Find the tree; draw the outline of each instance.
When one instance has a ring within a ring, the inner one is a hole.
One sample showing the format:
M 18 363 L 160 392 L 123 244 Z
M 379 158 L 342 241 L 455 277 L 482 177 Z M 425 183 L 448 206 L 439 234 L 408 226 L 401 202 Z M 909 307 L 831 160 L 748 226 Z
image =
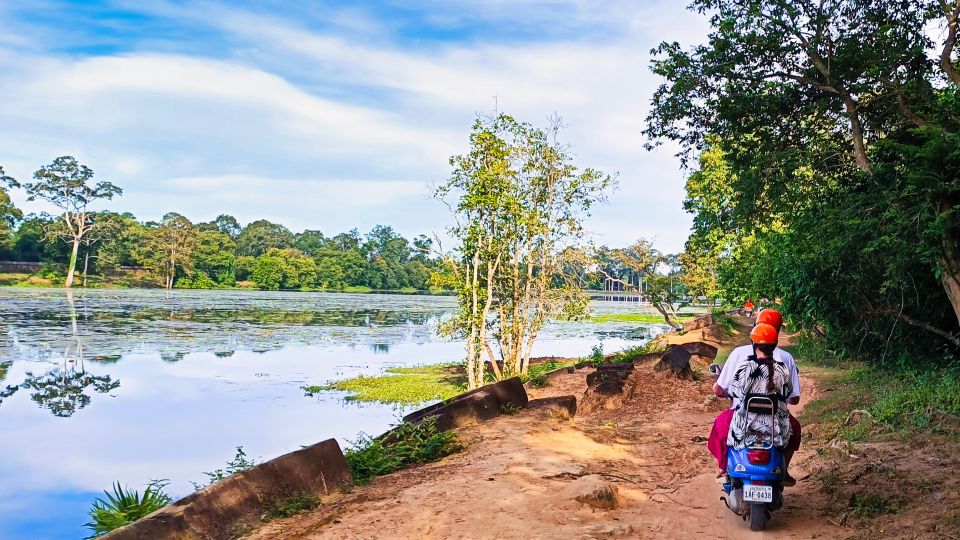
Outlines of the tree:
M 217 216 L 213 222 L 214 225 L 218 231 L 228 236 L 232 240 L 236 240 L 242 230 L 242 228 L 234 216 L 223 214 Z
M 701 168 L 688 179 L 688 209 L 696 214 L 688 251 L 716 261 L 717 284 L 726 296 L 759 292 L 778 297 L 797 318 L 825 330 L 838 346 L 880 359 L 888 357 L 891 342 L 913 351 L 932 351 L 931 338 L 960 349 L 960 219 L 960 187 L 956 183 L 960 103 L 956 97 L 960 82 L 955 63 L 956 26 L 960 2 L 935 0 L 904 2 L 896 0 L 695 0 L 691 8 L 709 15 L 712 29 L 706 43 L 686 49 L 675 43 L 662 43 L 655 51 L 654 72 L 667 79 L 655 94 L 645 133 L 655 141 L 672 140 L 681 143 L 684 164 L 699 153 Z
M 478 119 L 472 127 L 470 153 L 450 158 L 453 170 L 448 181 L 437 190 L 437 197 L 447 201 L 458 222 L 449 232 L 460 244 L 446 259 L 449 279 L 445 283 L 458 292 L 459 313 L 445 328 L 446 332 L 466 336 L 466 358 L 469 388 L 484 384 L 484 353 L 496 377 L 527 373 L 532 346 L 546 321 L 553 317 L 581 315 L 587 303 L 579 284 L 564 272 L 565 262 L 573 251 L 569 249 L 582 235 L 581 221 L 612 182 L 612 178 L 592 169 L 578 170 L 572 163 L 568 150 L 557 141 L 561 123 L 554 121 L 549 130 L 539 130 L 503 114 L 492 118 Z M 502 373 L 488 339 L 496 342 L 504 368 Z
M 157 272 L 162 276 L 165 288 L 173 289 L 178 270 L 188 275 L 193 274 L 193 256 L 198 244 L 198 232 L 187 218 L 173 211 L 164 215 L 160 224 L 149 225 L 145 245 L 138 250 L 140 259 L 145 266 Z
M 677 314 L 676 310 L 682 303 L 685 291 L 678 286 L 681 279 L 677 271 L 677 257 L 657 251 L 649 240 L 640 239 L 628 248 L 612 251 L 611 256 L 620 262 L 623 268 L 642 276 L 642 294 L 663 317 L 665 322 L 673 328 L 680 327 L 676 320 Z M 606 277 L 622 284 L 625 290 L 636 289 L 634 285 L 604 272 L 601 267 L 601 273 Z M 667 270 L 666 275 L 662 270 Z
M 267 290 L 308 288 L 316 283 L 317 267 L 313 260 L 297 250 L 292 248 L 282 249 L 272 248 L 255 260 L 251 276 L 259 288 Z
M 16 225 L 19 221 L 23 219 L 23 214 L 12 202 L 4 186 L 11 187 L 18 187 L 17 183 L 12 177 L 6 176 L 2 167 L 0 167 L 0 252 L 5 249 L 12 247 L 13 239 L 13 232 Z
M 79 247 L 85 235 L 90 234 L 98 226 L 93 220 L 93 213 L 89 206 L 101 198 L 109 200 L 122 193 L 122 189 L 104 180 L 91 185 L 94 175 L 93 171 L 70 156 L 57 157 L 50 165 L 42 167 L 34 175 L 35 182 L 24 184 L 29 200 L 42 199 L 64 211 L 61 216 L 67 235 L 67 241 L 73 245 L 67 269 L 65 287 L 70 288 L 73 284 L 76 263 Z
M 320 230 L 306 230 L 295 235 L 293 247 L 305 254 L 312 256 L 327 245 L 328 240 L 324 236 Z
M 257 257 L 265 253 L 272 248 L 282 249 L 292 247 L 294 243 L 294 235 L 284 226 L 265 220 L 257 220 L 247 225 L 237 237 L 237 254 L 243 256 L 250 256 Z
M 196 247 L 192 255 L 193 261 L 192 265 L 198 275 L 202 273 L 209 282 L 219 285 L 232 286 L 236 284 L 236 244 L 229 235 L 218 230 L 198 231 L 196 241 Z

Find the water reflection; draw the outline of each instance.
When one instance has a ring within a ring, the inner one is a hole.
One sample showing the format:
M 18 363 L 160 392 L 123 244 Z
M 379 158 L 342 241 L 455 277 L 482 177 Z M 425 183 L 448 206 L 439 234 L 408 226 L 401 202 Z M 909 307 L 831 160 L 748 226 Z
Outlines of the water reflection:
M 67 309 L 70 325 L 70 337 L 60 358 L 61 364 L 43 373 L 35 374 L 31 371 L 25 372 L 25 380 L 18 385 L 7 385 L 0 393 L 0 403 L 22 390 L 33 391 L 30 395 L 31 400 L 57 417 L 68 417 L 89 404 L 92 398 L 86 391 L 88 389 L 104 395 L 120 387 L 120 382 L 112 379 L 110 375 L 95 375 L 87 372 L 85 368 L 84 345 L 79 329 L 76 304 L 71 290 L 66 293 Z M 12 365 L 12 361 L 6 361 L 0 381 L 4 379 L 8 370 Z
M 189 482 L 220 466 L 237 444 L 264 460 L 332 436 L 345 445 L 361 431 L 377 434 L 409 410 L 376 404 L 343 403 L 343 393 L 323 392 L 304 400 L 302 386 L 360 375 L 376 375 L 387 368 L 459 360 L 465 344 L 437 338 L 435 325 L 455 310 L 455 299 L 446 297 L 216 291 L 75 291 L 69 298 L 63 290 L 0 289 L 0 420 L 4 428 L 0 449 L 0 539 L 80 538 L 89 501 L 116 480 L 142 486 L 152 478 L 170 478 L 172 493 L 180 497 L 193 491 Z M 534 356 L 583 356 L 601 339 L 607 351 L 637 344 L 636 325 L 586 322 L 554 323 L 544 329 L 535 347 Z M 623 312 L 623 306 L 596 304 L 597 312 Z M 72 449 L 65 460 L 62 448 Z
M 113 380 L 107 375 L 96 376 L 88 373 L 81 369 L 76 369 L 76 363 L 59 367 L 40 375 L 34 375 L 28 371 L 26 380 L 18 387 L 8 387 L 1 397 L 9 397 L 18 389 L 27 389 L 35 391 L 31 395 L 31 399 L 41 407 L 48 410 L 57 417 L 68 417 L 89 404 L 92 398 L 85 391 L 88 387 L 97 393 L 105 394 L 120 387 L 120 382 Z
M 385 343 L 370 343 L 369 346 L 370 351 L 376 354 L 388 354 L 390 349 L 389 345 Z

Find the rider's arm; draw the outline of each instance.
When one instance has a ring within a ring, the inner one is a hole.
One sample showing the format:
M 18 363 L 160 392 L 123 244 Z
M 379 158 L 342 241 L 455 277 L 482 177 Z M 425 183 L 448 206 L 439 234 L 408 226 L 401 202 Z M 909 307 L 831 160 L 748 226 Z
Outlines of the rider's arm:
M 722 387 L 718 384 L 714 384 L 713 386 L 713 390 L 716 396 L 723 398 L 724 397 L 729 397 L 729 396 L 726 389 Z

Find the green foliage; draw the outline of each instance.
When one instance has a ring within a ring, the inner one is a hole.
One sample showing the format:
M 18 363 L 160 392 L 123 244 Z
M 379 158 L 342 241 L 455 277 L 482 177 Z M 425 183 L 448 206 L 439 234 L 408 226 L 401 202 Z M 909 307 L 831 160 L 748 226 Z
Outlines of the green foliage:
M 202 472 L 207 478 L 205 482 L 191 482 L 196 490 L 198 491 L 214 483 L 229 477 L 239 472 L 249 469 L 258 463 L 254 460 L 249 458 L 241 446 L 237 446 L 235 457 L 226 462 L 225 468 L 218 468 L 211 472 Z
M 951 61 L 939 62 L 929 56 L 950 23 L 941 5 L 934 1 L 843 0 L 820 5 L 782 0 L 693 0 L 691 8 L 710 17 L 710 33 L 702 44 L 687 48 L 665 42 L 656 49 L 652 70 L 666 80 L 654 96 L 645 134 L 657 141 L 670 140 L 680 143 L 683 163 L 697 166 L 688 179 L 685 208 L 694 215 L 694 228 L 686 247 L 685 268 L 704 283 L 690 286 L 706 291 L 714 279 L 718 295 L 733 303 L 763 296 L 780 299 L 783 310 L 797 327 L 817 328 L 843 356 L 857 356 L 877 365 L 935 368 L 950 365 L 960 346 L 960 187 L 955 180 L 960 172 L 960 77 Z
M 596 323 L 627 323 L 650 324 L 663 324 L 664 320 L 663 316 L 659 314 L 645 313 L 609 313 L 605 314 L 599 314 L 591 316 L 589 320 Z M 696 313 L 688 313 L 680 312 L 675 319 L 680 322 L 692 319 L 700 315 Z
M 313 286 L 315 282 L 317 269 L 314 260 L 304 255 L 295 249 L 283 249 L 271 248 L 257 258 L 250 277 L 256 282 L 261 289 L 269 290 L 309 288 Z
M 133 522 L 169 504 L 173 499 L 163 490 L 169 482 L 162 480 L 149 482 L 142 495 L 135 490 L 122 487 L 119 482 L 114 484 L 112 493 L 104 491 L 105 498 L 99 497 L 93 502 L 89 511 L 90 522 L 84 525 L 93 532 L 89 538 L 96 538 L 125 525 Z
M 435 196 L 446 202 L 456 216 L 456 225 L 448 231 L 457 243 L 455 250 L 446 255 L 443 280 L 434 281 L 452 287 L 457 293 L 459 313 L 442 327 L 443 333 L 465 337 L 468 386 L 474 389 L 485 381 L 483 357 L 489 338 L 496 340 L 503 362 L 502 376 L 528 373 L 530 350 L 544 324 L 552 318 L 572 318 L 584 315 L 588 300 L 582 291 L 582 273 L 571 271 L 573 264 L 583 258 L 576 246 L 583 234 L 582 222 L 596 203 L 601 202 L 614 179 L 595 170 L 577 168 L 567 148 L 557 142 L 561 122 L 555 120 L 549 129 L 539 129 L 503 114 L 476 120 L 470 134 L 470 148 L 466 154 L 450 157 L 451 172 L 447 181 L 436 189 Z
M 430 401 L 447 399 L 465 391 L 465 382 L 462 366 L 458 364 L 439 364 L 414 367 L 388 367 L 385 374 L 376 376 L 360 376 L 345 380 L 333 382 L 322 386 L 306 386 L 302 387 L 308 396 L 321 391 L 333 390 L 349 392 L 348 400 L 404 404 L 418 404 Z
M 321 497 L 312 493 L 301 491 L 297 491 L 288 494 L 269 504 L 266 508 L 261 520 L 265 522 L 275 519 L 279 519 L 293 516 L 305 512 L 312 510 L 321 505 Z
M 890 500 L 881 493 L 867 493 L 865 494 L 854 494 L 850 501 L 851 514 L 857 517 L 864 518 L 870 518 L 893 511 L 893 507 Z
M 500 414 L 507 415 L 512 415 L 517 414 L 520 410 L 519 406 L 511 402 L 512 403 L 506 403 L 501 405 L 499 409 Z
M 355 483 L 360 485 L 367 484 L 376 477 L 389 473 L 413 464 L 434 462 L 463 448 L 456 434 L 452 431 L 444 432 L 438 431 L 435 421 L 428 420 L 417 424 L 402 423 L 382 437 L 373 439 L 363 433 L 344 453 Z
M 594 365 L 598 365 L 604 363 L 604 357 L 603 346 L 602 342 L 593 346 L 591 350 L 590 360 Z
M 293 247 L 294 241 L 294 235 L 287 229 L 281 225 L 265 220 L 257 220 L 245 226 L 236 239 L 238 256 L 246 256 L 259 257 L 271 249 L 279 250 Z
M 617 352 L 612 355 L 608 362 L 613 363 L 625 363 L 632 362 L 648 354 L 663 352 L 666 349 L 662 343 L 656 340 L 651 340 L 645 344 L 625 349 Z

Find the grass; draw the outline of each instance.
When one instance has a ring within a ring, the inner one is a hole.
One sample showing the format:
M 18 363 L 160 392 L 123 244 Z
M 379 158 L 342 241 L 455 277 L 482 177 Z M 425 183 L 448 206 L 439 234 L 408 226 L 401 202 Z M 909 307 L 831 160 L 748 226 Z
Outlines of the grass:
M 112 493 L 104 490 L 105 498 L 99 496 L 92 504 L 88 514 L 91 521 L 84 525 L 93 533 L 87 538 L 96 538 L 118 528 L 133 522 L 169 504 L 173 499 L 164 491 L 167 481 L 154 481 L 147 485 L 142 494 L 129 488 L 124 488 L 118 481 L 114 484 Z
M 374 289 L 366 286 L 348 286 L 344 288 L 339 292 L 352 293 L 368 293 L 373 292 Z
M 529 365 L 528 374 L 520 376 L 523 383 L 530 382 L 534 387 L 543 388 L 549 386 L 548 376 L 551 372 L 573 366 L 577 363 L 575 360 L 550 360 L 545 362 Z
M 264 513 L 261 517 L 261 521 L 266 522 L 271 520 L 289 517 L 305 512 L 313 510 L 321 504 L 321 496 L 312 493 L 303 491 L 296 491 L 282 497 L 267 506 Z
M 440 432 L 437 428 L 435 421 L 426 421 L 416 424 L 402 423 L 383 437 L 373 438 L 363 434 L 344 453 L 355 484 L 362 485 L 368 483 L 378 476 L 395 471 L 413 464 L 432 462 L 459 451 L 463 448 L 456 434 L 452 431 Z
M 258 464 L 255 460 L 248 458 L 242 446 L 237 446 L 234 458 L 226 462 L 225 468 L 215 470 L 211 472 L 202 472 L 208 479 L 204 482 L 191 482 L 197 492 L 198 491 L 214 483 L 229 477 L 237 473 L 251 468 Z
M 801 370 L 812 370 L 834 391 L 805 407 L 804 414 L 811 422 L 825 419 L 838 425 L 838 434 L 848 441 L 867 440 L 872 432 L 913 432 L 927 430 L 960 436 L 958 428 L 960 417 L 960 369 L 918 370 L 899 368 L 887 369 L 865 365 L 839 358 L 820 341 L 804 336 L 793 349 L 801 361 Z M 854 410 L 864 410 L 868 413 L 858 422 L 851 422 L 850 412 Z
M 663 343 L 656 340 L 652 340 L 643 345 L 628 348 L 613 354 L 606 362 L 615 363 L 625 363 L 632 362 L 646 355 L 656 353 L 664 352 L 665 346 Z
M 608 314 L 598 314 L 591 317 L 589 322 L 600 323 L 647 323 L 666 324 L 666 322 L 661 314 L 639 313 L 612 313 Z M 692 319 L 703 314 L 701 313 L 679 313 L 677 319 L 680 322 Z
M 308 397 L 322 391 L 337 390 L 351 393 L 346 399 L 355 401 L 406 404 L 418 404 L 430 401 L 447 399 L 465 391 L 466 387 L 466 380 L 461 364 L 447 363 L 443 364 L 413 367 L 390 367 L 383 375 L 371 376 L 360 376 L 319 386 L 315 385 L 302 387 Z

